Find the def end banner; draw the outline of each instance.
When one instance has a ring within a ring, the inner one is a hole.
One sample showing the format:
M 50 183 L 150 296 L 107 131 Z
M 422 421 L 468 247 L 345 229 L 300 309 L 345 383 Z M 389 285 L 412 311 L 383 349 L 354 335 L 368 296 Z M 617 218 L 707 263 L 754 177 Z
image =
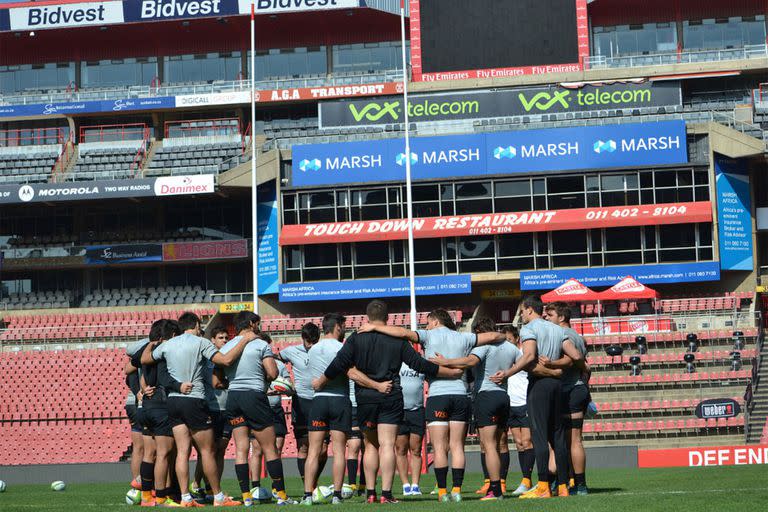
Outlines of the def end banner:
M 638 467 L 643 468 L 672 467 L 699 467 L 745 465 L 761 465 L 768 464 L 768 446 L 752 445 L 748 446 L 730 446 L 686 448 L 654 450 L 638 450 Z

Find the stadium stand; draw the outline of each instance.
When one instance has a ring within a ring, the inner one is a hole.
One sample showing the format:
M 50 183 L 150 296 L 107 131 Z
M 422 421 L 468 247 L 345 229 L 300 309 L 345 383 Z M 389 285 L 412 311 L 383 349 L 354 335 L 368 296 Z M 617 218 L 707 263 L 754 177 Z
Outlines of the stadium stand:
M 72 305 L 73 293 L 69 290 L 64 291 L 52 291 L 29 293 L 19 294 L 13 293 L 0 299 L 0 310 L 24 310 L 39 309 L 68 308 Z
M 218 174 L 249 160 L 249 157 L 243 155 L 242 141 L 215 141 L 199 143 L 191 143 L 186 139 L 184 144 L 169 145 L 175 141 L 171 139 L 165 139 L 162 146 L 157 149 L 146 170 L 146 176 L 178 175 L 185 174 Z
M 91 293 L 84 297 L 81 307 L 115 307 L 138 306 L 149 306 L 169 304 L 195 304 L 210 302 L 212 292 L 203 290 L 198 286 L 193 287 L 188 286 L 136 288 L 117 290 L 104 290 Z
M 39 146 L 0 147 L 0 184 L 45 182 L 49 180 L 53 169 L 63 148 L 61 145 L 43 145 Z
M 79 158 L 73 170 L 73 179 L 78 180 L 99 180 L 124 179 L 134 177 L 145 155 L 145 149 L 142 141 L 128 146 L 118 147 L 93 147 L 86 149 L 84 144 L 79 144 Z
M 86 243 L 90 245 L 108 245 L 124 243 L 145 242 L 189 242 L 200 241 L 208 239 L 200 230 L 194 229 L 166 230 L 164 231 L 148 229 L 133 229 L 127 228 L 123 230 L 96 232 L 88 232 L 86 237 L 81 237 L 65 234 L 49 236 L 27 236 L 11 237 L 4 243 L 0 243 L 0 248 L 19 249 L 48 248 L 59 248 L 80 245 Z

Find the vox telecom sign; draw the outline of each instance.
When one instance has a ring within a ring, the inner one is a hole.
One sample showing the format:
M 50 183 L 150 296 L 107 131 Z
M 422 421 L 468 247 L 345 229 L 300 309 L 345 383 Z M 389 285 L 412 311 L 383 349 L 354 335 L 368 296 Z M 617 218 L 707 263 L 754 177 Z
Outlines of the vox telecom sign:
M 612 109 L 632 109 L 681 105 L 681 92 L 679 82 L 653 82 L 649 83 L 623 83 L 603 85 L 586 85 L 580 88 L 565 88 L 557 86 L 455 93 L 414 95 L 409 98 L 408 111 L 411 122 L 453 121 L 467 119 L 525 116 L 544 114 L 570 113 Z M 324 102 L 319 104 L 319 120 L 321 128 L 383 125 L 404 122 L 404 113 L 402 96 L 392 96 L 367 100 L 345 100 Z

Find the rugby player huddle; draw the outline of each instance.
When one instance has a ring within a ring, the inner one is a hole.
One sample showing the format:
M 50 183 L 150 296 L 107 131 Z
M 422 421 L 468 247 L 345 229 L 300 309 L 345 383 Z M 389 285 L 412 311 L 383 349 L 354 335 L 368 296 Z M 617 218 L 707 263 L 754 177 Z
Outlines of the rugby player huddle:
M 229 340 L 226 330 L 217 326 L 209 331 L 210 340 L 201 337 L 200 318 L 188 312 L 176 320 L 159 320 L 152 325 L 149 337 L 127 348 L 126 382 L 131 389 L 126 406 L 132 426 L 134 487 L 141 489 L 141 506 L 245 506 L 274 499 L 278 505 L 317 503 L 318 481 L 331 446 L 333 485 L 324 498 L 337 505 L 356 492 L 370 503 L 398 503 L 392 491 L 395 471 L 399 471 L 404 496 L 418 496 L 424 436 L 428 430 L 434 456 L 435 492 L 440 502 L 461 501 L 465 467 L 464 445 L 471 421 L 477 426 L 485 484 L 477 492 L 483 501 L 503 499 L 510 462 L 507 433 L 511 431 L 524 478 L 511 495 L 526 499 L 587 493 L 581 429 L 590 400 L 585 340 L 569 327 L 570 311 L 565 303 L 542 304 L 538 297 L 527 297 L 520 303 L 521 330 L 508 326 L 499 333 L 490 318 L 476 319 L 472 332 L 459 332 L 447 311 L 439 309 L 428 314 L 426 328 L 414 331 L 389 325 L 386 303 L 374 299 L 366 309 L 368 323 L 347 337 L 344 316 L 334 313 L 323 316 L 321 327 L 309 322 L 301 330 L 302 343 L 273 353 L 270 336 L 260 331 L 260 317 L 253 312 L 239 312 L 234 318 L 235 337 Z M 287 429 L 281 401 L 284 395 L 291 395 L 291 419 L 298 449 L 297 465 L 304 484 L 304 495 L 297 502 L 286 495 L 281 455 Z M 225 451 L 231 439 L 235 444 L 235 472 L 243 498 L 226 496 L 220 486 Z M 262 457 L 271 481 L 270 492 L 261 487 Z M 193 447 L 198 453 L 197 473 L 190 479 L 189 462 Z M 534 461 L 539 475 L 536 487 L 531 483 Z M 358 485 L 358 457 L 362 452 L 362 468 Z M 377 477 L 381 477 L 381 496 L 377 492 Z M 448 488 L 449 454 L 452 482 Z M 424 381 L 429 389 L 424 403 Z M 287 365 L 293 370 L 293 386 Z

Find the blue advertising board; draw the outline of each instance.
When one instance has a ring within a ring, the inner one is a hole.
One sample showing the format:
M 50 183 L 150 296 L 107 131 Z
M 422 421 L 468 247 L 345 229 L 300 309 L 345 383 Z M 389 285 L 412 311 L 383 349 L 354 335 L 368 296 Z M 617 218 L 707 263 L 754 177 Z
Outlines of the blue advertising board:
M 258 239 L 258 295 L 278 293 L 278 212 L 275 181 L 273 180 L 258 187 L 257 209 L 258 223 L 257 235 Z
M 175 97 L 156 97 L 152 98 L 141 98 L 110 100 L 89 101 L 54 103 L 0 106 L 0 117 L 16 117 L 62 115 L 73 115 L 87 113 L 116 112 L 176 108 Z
M 413 138 L 410 157 L 413 180 L 501 174 L 558 171 L 636 166 L 679 164 L 688 162 L 685 121 L 665 121 L 663 122 L 504 132 L 453 136 Z M 359 142 L 304 145 L 293 146 L 292 186 L 299 187 L 378 181 L 404 181 L 406 158 L 403 138 Z
M 718 262 L 701 262 L 697 263 L 663 264 L 653 265 L 621 266 L 559 270 L 521 271 L 521 290 L 546 290 L 553 289 L 572 278 L 589 287 L 612 286 L 628 275 L 645 284 L 681 283 L 686 282 L 715 281 L 720 279 L 720 266 Z
M 139 22 L 210 17 L 229 16 L 239 14 L 239 0 L 123 0 L 123 10 L 125 22 Z
M 722 270 L 743 270 L 750 271 L 754 269 L 753 256 L 753 242 L 749 172 L 744 161 L 727 158 L 720 155 L 715 155 L 715 167 L 717 199 L 718 233 L 719 242 L 720 264 Z
M 360 299 L 377 298 L 400 297 L 409 295 L 409 278 L 386 278 L 384 279 L 372 279 L 326 282 L 297 283 L 280 285 L 280 291 L 279 298 L 280 302 L 291 302 L 325 300 Z M 416 295 L 433 295 L 466 294 L 471 293 L 471 275 L 450 275 L 448 276 L 429 276 L 416 278 Z

